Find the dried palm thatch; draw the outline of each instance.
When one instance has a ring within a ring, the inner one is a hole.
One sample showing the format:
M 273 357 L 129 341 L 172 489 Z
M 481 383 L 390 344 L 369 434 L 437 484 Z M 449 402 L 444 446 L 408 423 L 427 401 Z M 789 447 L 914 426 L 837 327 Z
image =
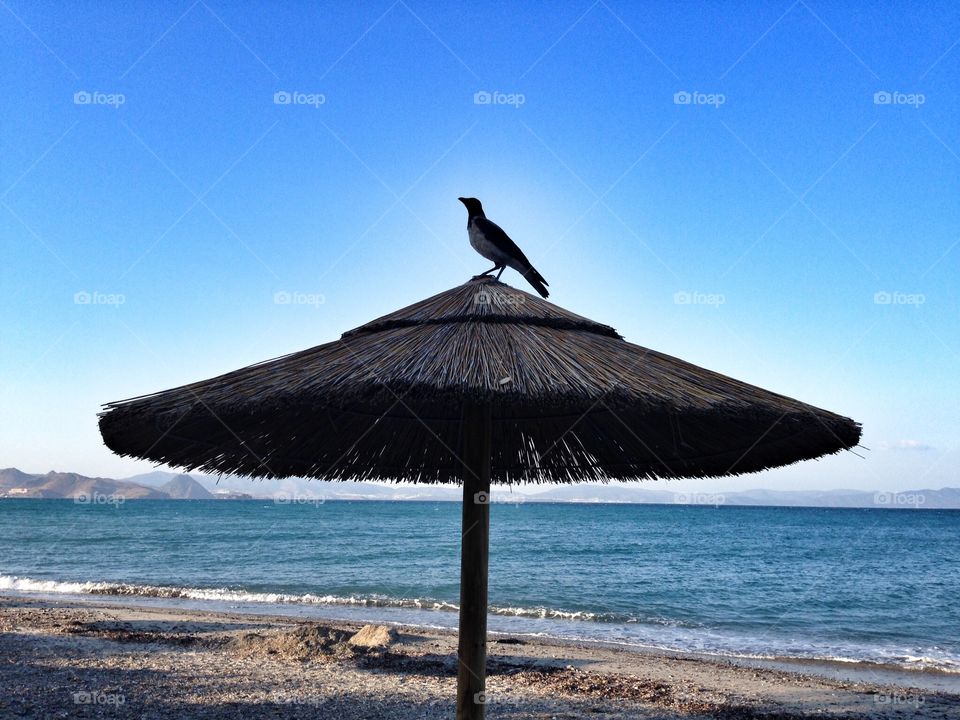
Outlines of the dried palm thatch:
M 105 444 L 119 454 L 197 470 L 265 477 L 301 476 L 328 479 L 389 479 L 425 482 L 460 482 L 464 470 L 456 456 L 462 446 L 461 413 L 465 400 L 492 405 L 492 481 L 497 482 L 544 482 L 715 476 L 756 471 L 851 448 L 859 442 L 861 428 L 854 421 L 625 341 L 615 330 L 489 278 L 478 278 L 347 332 L 339 340 L 174 389 L 107 405 L 99 420 Z

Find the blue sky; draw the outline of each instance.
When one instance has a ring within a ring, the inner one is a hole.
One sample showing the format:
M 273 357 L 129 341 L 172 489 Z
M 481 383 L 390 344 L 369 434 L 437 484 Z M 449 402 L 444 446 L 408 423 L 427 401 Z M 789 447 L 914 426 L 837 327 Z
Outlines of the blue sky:
M 122 3 L 69 5 L 5 0 L 0 5 L 0 214 L 3 401 L 0 465 L 124 476 L 150 467 L 112 456 L 101 444 L 95 418 L 102 403 L 182 384 L 336 338 L 347 328 L 457 284 L 489 266 L 467 244 L 460 195 L 478 196 L 550 282 L 553 302 L 617 327 L 630 340 L 853 417 L 865 424 L 863 459 L 848 454 L 760 475 L 686 485 L 703 489 L 859 487 L 890 490 L 958 484 L 960 308 L 960 8 L 951 2 L 879 5 L 816 2 L 722 3 L 429 3 L 412 0 L 332 4 Z M 291 293 L 302 302 L 276 303 L 277 293 Z M 502 279 L 523 286 L 509 270 Z

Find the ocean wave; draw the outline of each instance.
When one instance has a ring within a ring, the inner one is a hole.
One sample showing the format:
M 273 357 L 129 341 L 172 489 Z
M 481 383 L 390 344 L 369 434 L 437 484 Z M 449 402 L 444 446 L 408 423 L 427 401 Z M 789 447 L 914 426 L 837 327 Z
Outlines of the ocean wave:
M 955 673 L 960 673 L 960 658 L 921 656 L 906 655 L 892 659 L 895 666 L 903 666 L 921 669 L 935 669 Z
M 377 595 L 349 596 L 260 592 L 226 588 L 201 588 L 145 585 L 124 583 L 41 580 L 14 576 L 0 575 L 0 589 L 35 593 L 80 594 L 107 596 L 131 596 L 151 598 L 185 599 L 245 603 L 326 605 L 369 607 L 387 607 L 448 612 L 459 612 L 459 604 L 427 598 L 400 598 Z M 576 611 L 542 607 L 513 607 L 492 605 L 489 609 L 490 614 L 535 619 L 577 620 L 591 622 L 638 622 L 637 618 L 625 614 Z M 652 619 L 645 622 L 657 623 Z M 674 622 L 663 621 L 664 625 Z
M 197 588 L 173 586 L 160 586 L 105 582 L 55 581 L 0 575 L 0 589 L 34 593 L 83 594 L 105 596 L 132 596 L 150 598 L 183 599 L 245 603 L 335 605 L 378 607 L 399 607 L 458 611 L 459 607 L 440 602 L 424 601 L 418 599 L 395 599 L 378 596 L 346 596 L 260 592 L 222 588 Z
M 960 673 L 960 658 L 948 652 L 934 655 L 897 652 L 875 648 L 835 647 L 842 652 L 824 652 L 827 648 L 811 644 L 805 651 L 793 646 L 790 651 L 772 647 L 767 639 L 744 636 L 722 638 L 700 625 L 666 618 L 638 618 L 627 614 L 577 611 L 540 607 L 490 606 L 490 614 L 508 619 L 546 621 L 547 625 L 514 626 L 509 632 L 563 639 L 600 641 L 620 645 L 674 651 L 704 653 L 735 658 L 777 660 L 825 661 L 851 663 L 865 663 L 896 668 Z M 457 613 L 460 607 L 455 603 L 427 598 L 399 598 L 377 595 L 294 594 L 226 588 L 202 588 L 94 581 L 66 581 L 38 579 L 0 574 L 0 590 L 44 595 L 59 594 L 149 598 L 216 602 L 233 604 L 270 605 L 333 606 L 364 608 L 387 608 L 448 613 Z M 622 632 L 625 627 L 639 628 L 643 626 L 649 628 L 638 635 L 634 631 Z M 412 615 L 409 624 L 423 624 Z

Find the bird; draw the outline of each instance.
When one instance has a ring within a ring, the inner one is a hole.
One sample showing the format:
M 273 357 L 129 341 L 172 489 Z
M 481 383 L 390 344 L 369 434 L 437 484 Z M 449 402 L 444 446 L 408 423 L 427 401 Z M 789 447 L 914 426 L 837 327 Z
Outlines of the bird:
M 464 204 L 468 213 L 467 227 L 470 244 L 479 254 L 494 262 L 494 267 L 474 278 L 484 277 L 497 270 L 497 281 L 507 266 L 519 272 L 536 291 L 544 298 L 548 298 L 547 282 L 532 265 L 521 250 L 503 229 L 486 217 L 480 200 L 476 198 L 459 197 L 458 200 Z

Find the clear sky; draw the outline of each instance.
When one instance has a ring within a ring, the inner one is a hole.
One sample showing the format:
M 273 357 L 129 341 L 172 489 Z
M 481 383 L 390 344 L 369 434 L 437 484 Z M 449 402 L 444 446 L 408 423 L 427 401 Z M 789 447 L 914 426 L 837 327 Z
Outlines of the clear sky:
M 3 0 L 0 4 L 0 240 L 2 247 L 0 465 L 124 477 L 151 467 L 112 456 L 101 443 L 95 417 L 102 403 L 171 387 L 331 340 L 362 322 L 463 282 L 489 266 L 467 243 L 461 195 L 479 197 L 550 282 L 553 302 L 618 328 L 626 339 L 855 418 L 864 424 L 864 460 L 849 453 L 765 474 L 689 485 L 707 488 L 872 488 L 888 490 L 959 485 L 960 385 L 960 4 L 945 3 L 703 2 L 438 3 L 410 0 L 354 3 L 94 2 L 62 3 Z M 523 288 L 523 279 L 508 269 L 502 279 Z

